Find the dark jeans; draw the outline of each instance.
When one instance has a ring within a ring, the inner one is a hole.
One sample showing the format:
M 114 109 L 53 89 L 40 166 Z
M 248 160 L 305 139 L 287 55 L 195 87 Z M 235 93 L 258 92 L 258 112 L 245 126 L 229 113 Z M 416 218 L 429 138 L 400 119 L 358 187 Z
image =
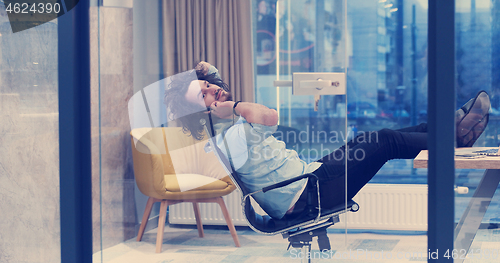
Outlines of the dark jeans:
M 398 130 L 383 129 L 377 132 L 368 132 L 362 133 L 345 145 L 317 161 L 323 163 L 322 166 L 313 172 L 319 178 L 321 206 L 325 208 L 331 207 L 345 202 L 346 190 L 348 200 L 352 199 L 366 183 L 368 183 L 372 178 L 387 161 L 393 159 L 414 159 L 420 151 L 427 149 L 427 124 L 423 123 L 419 125 Z M 307 202 L 307 193 L 303 193 L 296 204 L 296 207 L 302 208 L 304 203 Z M 301 209 L 294 209 L 294 213 L 299 212 Z M 345 183 L 347 177 L 347 189 Z M 311 189 L 309 185 L 307 189 Z

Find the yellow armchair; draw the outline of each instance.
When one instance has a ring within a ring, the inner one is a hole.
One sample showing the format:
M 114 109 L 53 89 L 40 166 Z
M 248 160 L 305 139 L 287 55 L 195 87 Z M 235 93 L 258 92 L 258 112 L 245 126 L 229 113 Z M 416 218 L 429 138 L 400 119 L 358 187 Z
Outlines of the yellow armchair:
M 156 245 L 156 253 L 161 252 L 167 206 L 184 202 L 192 202 L 196 219 L 199 236 L 204 237 L 198 204 L 212 202 L 219 204 L 236 246 L 240 247 L 237 234 L 222 197 L 234 191 L 236 188 L 213 152 L 207 153 L 203 149 L 207 141 L 206 136 L 201 142 L 186 134 L 178 127 L 166 127 L 162 128 L 143 128 L 131 130 L 132 142 L 132 148 L 135 180 L 140 191 L 149 198 L 146 205 L 138 235 L 137 241 L 141 240 L 154 203 L 161 202 Z

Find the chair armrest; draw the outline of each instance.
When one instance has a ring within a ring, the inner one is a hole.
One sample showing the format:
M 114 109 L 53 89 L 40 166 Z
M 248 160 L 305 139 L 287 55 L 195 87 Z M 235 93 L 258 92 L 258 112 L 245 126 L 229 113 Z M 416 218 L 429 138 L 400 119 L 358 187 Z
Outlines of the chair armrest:
M 145 195 L 160 199 L 164 198 L 163 194 L 165 191 L 165 174 L 161 152 L 155 144 L 146 138 L 144 137 L 139 140 L 136 143 L 132 137 L 131 141 L 134 175 L 136 183 L 140 191 Z
M 317 176 L 311 173 L 307 174 L 305 174 L 286 180 L 282 181 L 272 185 L 262 188 L 262 192 L 264 193 L 270 190 L 283 187 L 288 185 L 294 182 L 301 180 L 305 178 L 313 177 L 317 179 Z

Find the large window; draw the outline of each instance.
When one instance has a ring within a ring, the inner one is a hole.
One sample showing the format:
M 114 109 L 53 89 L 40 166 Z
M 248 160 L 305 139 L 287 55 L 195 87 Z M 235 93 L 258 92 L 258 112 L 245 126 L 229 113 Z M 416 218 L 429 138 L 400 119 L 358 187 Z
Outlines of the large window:
M 387 128 L 397 129 L 427 121 L 427 7 L 425 1 L 398 1 L 394 0 L 374 1 L 353 0 L 347 1 L 347 19 L 345 19 L 343 1 L 333 0 L 295 1 L 254 0 L 254 18 L 256 22 L 254 33 L 255 38 L 256 84 L 256 101 L 280 111 L 280 125 L 292 127 L 300 132 L 306 132 L 310 139 L 300 145 L 305 154 L 300 156 L 308 161 L 313 161 L 340 146 L 344 142 L 342 137 L 332 139 L 332 131 L 342 132 L 343 136 L 350 138 L 355 134 L 362 131 L 371 131 Z M 292 96 L 290 87 L 272 87 L 272 81 L 276 79 L 291 79 L 292 72 L 347 72 L 347 100 L 342 96 L 322 96 L 318 111 L 314 111 L 314 96 Z M 371 182 L 382 183 L 426 183 L 426 172 L 413 169 L 411 160 L 393 160 L 384 166 Z M 347 113 L 347 130 L 344 132 L 345 120 Z

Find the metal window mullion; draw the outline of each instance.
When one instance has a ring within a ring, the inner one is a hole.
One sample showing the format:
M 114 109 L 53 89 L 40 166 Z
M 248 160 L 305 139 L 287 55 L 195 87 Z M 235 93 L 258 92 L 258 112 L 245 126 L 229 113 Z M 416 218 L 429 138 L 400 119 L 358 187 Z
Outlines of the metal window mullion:
M 454 229 L 454 179 L 455 175 L 454 160 L 454 151 L 455 139 L 454 132 L 455 88 L 454 84 L 455 76 L 455 22 L 455 0 L 429 0 L 428 29 L 428 111 L 429 115 L 428 136 L 429 161 L 428 168 L 428 248 L 430 253 L 436 252 L 440 253 L 438 261 L 451 260 L 443 256 L 444 251 L 453 251 Z
M 58 73 L 59 131 L 60 187 L 60 216 L 61 262 L 92 262 L 92 240 L 91 175 L 90 94 L 90 45 L 89 4 L 88 0 L 80 0 L 77 5 L 68 12 L 58 18 Z

